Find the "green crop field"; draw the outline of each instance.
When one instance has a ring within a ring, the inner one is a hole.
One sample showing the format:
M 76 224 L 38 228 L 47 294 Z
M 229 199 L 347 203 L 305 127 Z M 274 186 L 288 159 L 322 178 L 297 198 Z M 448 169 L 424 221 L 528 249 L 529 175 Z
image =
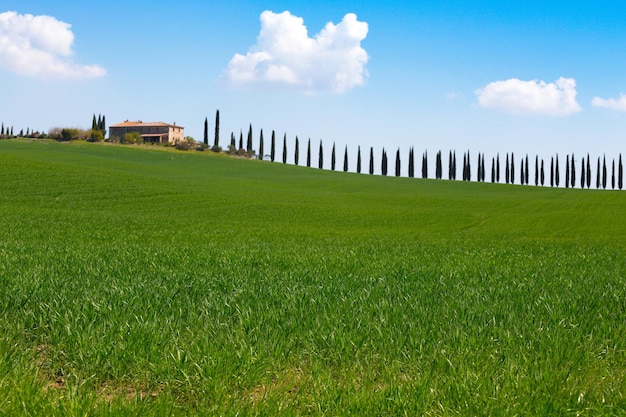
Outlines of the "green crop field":
M 98 144 L 0 140 L 0 415 L 65 416 L 106 415 L 405 415 L 409 416 L 626 415 L 626 192 L 564 189 L 358 175 L 231 158 L 212 154 Z

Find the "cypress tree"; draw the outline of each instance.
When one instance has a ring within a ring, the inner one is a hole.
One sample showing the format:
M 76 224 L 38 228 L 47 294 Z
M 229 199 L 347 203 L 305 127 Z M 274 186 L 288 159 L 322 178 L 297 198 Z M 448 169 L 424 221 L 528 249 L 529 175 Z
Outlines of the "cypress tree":
M 565 187 L 568 188 L 569 188 L 570 179 L 569 162 L 569 155 L 566 155 L 565 175 Z
M 619 154 L 618 173 L 618 186 L 619 190 L 622 190 L 623 182 L 623 170 L 621 153 Z
M 452 165 L 452 179 L 455 180 L 456 180 L 457 167 L 456 158 L 456 154 L 454 150 L 453 152 Z
M 248 153 L 252 152 L 252 127 L 250 123 L 247 140 L 246 150 Z
M 448 171 L 448 179 L 450 180 L 454 179 L 452 177 L 452 152 L 450 149 L 449 154 L 449 158 Z
M 514 184 L 514 177 L 515 179 L 514 173 L 515 169 L 514 168 L 514 154 L 512 151 L 511 155 L 510 166 L 510 176 L 511 184 Z
M 464 152 L 463 157 L 463 164 L 462 179 L 463 181 L 467 181 L 467 156 Z
M 495 183 L 495 177 L 496 179 L 495 170 L 495 159 L 496 158 L 492 157 L 491 178 L 491 183 Z
M 0 132 L 0 136 L 3 137 L 4 137 L 5 134 L 4 129 L 4 124 L 2 123 Z
M 10 136 L 13 137 L 14 135 L 13 130 L 13 126 L 11 126 L 10 131 Z
M 283 164 L 286 164 L 287 162 L 287 145 L 286 132 L 284 135 L 283 145 L 283 149 L 282 160 Z
M 427 179 L 428 177 L 428 162 L 427 151 L 425 151 L 423 155 L 422 172 L 422 178 Z
M 482 182 L 485 182 L 485 165 L 484 152 L 482 155 L 481 166 L 482 166 L 481 170 Z
M 554 157 L 551 157 L 551 171 L 550 186 L 553 187 L 554 185 Z
M 409 151 L 408 171 L 408 174 L 409 178 L 414 178 L 414 151 L 412 146 Z
M 538 186 L 539 182 L 539 164 L 538 155 L 536 155 L 535 170 L 535 186 Z
M 92 130 L 97 130 L 98 126 L 96 121 L 96 117 L 94 112 L 92 122 Z
M 369 170 L 369 174 L 372 175 L 374 174 L 374 158 L 373 147 L 371 147 L 370 150 Z
M 271 156 L 271 161 L 274 162 L 275 160 L 275 132 L 273 129 L 271 137 L 271 153 L 270 158 Z
M 208 117 L 205 117 L 204 126 L 204 135 L 203 140 L 204 144 L 208 146 Z
M 504 177 L 505 179 L 507 184 L 509 183 L 509 179 L 511 175 L 511 168 L 509 165 L 509 154 L 507 151 L 506 158 L 504 173 L 505 174 Z
M 335 151 L 335 143 L 333 143 L 332 151 L 331 156 L 331 170 L 334 171 L 335 169 L 336 158 Z
M 318 167 L 320 170 L 323 169 L 323 150 L 322 141 L 320 140 L 319 152 L 318 163 Z
M 586 172 L 585 171 L 585 158 L 583 157 L 581 161 L 581 184 L 580 182 L 581 189 L 584 189 L 585 187 L 586 178 L 585 177 Z
M 525 184 L 528 185 L 529 183 L 529 167 L 528 154 L 526 154 L 525 161 Z
M 496 182 L 499 183 L 500 179 L 500 166 L 499 157 L 499 153 L 497 153 L 496 160 Z
M 259 147 L 259 159 L 262 160 L 264 159 L 264 142 L 263 129 L 260 130 Z
M 559 185 L 560 180 L 559 167 L 558 154 L 556 155 L 555 170 L 555 184 L 557 188 Z
M 357 157 L 357 173 L 360 174 L 361 172 L 361 155 L 360 146 L 358 146 Z
M 606 156 L 603 156 L 603 162 L 602 181 L 602 185 L 603 189 L 606 189 L 607 179 Z
M 384 151 L 384 147 L 382 151 L 381 164 L 381 172 L 383 176 L 386 176 L 387 174 L 387 158 L 385 150 Z
M 309 137 L 308 141 L 307 152 L 307 167 L 311 168 L 311 141 Z
M 544 169 L 544 161 L 542 158 L 541 162 L 540 175 L 540 182 L 543 187 L 544 185 L 545 176 Z
M 587 160 L 586 179 L 587 187 L 589 190 L 591 183 L 591 175 L 590 158 L 588 153 L 587 156 Z
M 522 158 L 520 165 L 521 166 L 520 173 L 520 184 L 523 185 L 525 184 L 525 172 L 524 159 Z
M 467 154 L 467 181 L 471 181 L 471 170 L 470 153 L 468 149 Z
M 346 172 L 348 171 L 348 157 L 347 144 L 345 147 L 344 156 L 343 171 Z
M 479 151 L 478 155 L 477 166 L 477 181 L 480 182 L 482 181 L 482 165 L 481 154 Z
M 612 165 L 612 179 L 611 181 L 613 191 L 615 188 L 615 184 L 616 180 L 615 175 L 615 161 L 613 158 Z
M 597 169 L 596 184 L 596 188 L 598 189 L 600 188 L 601 180 L 600 161 L 600 157 L 598 157 L 597 164 Z
M 398 147 L 396 155 L 395 172 L 395 176 L 398 177 L 399 177 L 401 173 L 400 151 Z
M 294 165 L 296 165 L 297 166 L 299 162 L 299 140 L 297 136 L 296 135 L 295 142 L 294 161 Z
M 570 175 L 571 181 L 571 188 L 575 188 L 575 184 L 576 180 L 575 181 L 576 176 L 575 163 L 574 154 L 572 154 L 571 161 Z
M 219 148 L 220 125 L 220 115 L 219 110 L 220 109 L 216 110 L 215 126 L 214 137 L 214 146 L 215 148 Z M 208 131 L 207 133 L 207 142 L 208 140 Z M 250 141 L 252 141 L 252 137 L 250 136 Z M 263 156 L 261 151 L 261 160 Z M 251 125 L 250 128 L 251 130 Z M 250 134 L 251 135 L 251 131 Z
M 234 133 L 235 132 L 231 132 L 231 137 L 230 148 L 231 150 L 235 150 L 236 148 L 236 139 Z

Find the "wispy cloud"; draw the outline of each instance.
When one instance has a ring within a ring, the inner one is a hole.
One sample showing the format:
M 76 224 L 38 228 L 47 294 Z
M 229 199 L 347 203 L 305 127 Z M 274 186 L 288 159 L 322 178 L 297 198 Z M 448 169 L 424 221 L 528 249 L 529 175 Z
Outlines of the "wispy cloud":
M 613 98 L 605 99 L 598 97 L 594 97 L 592 100 L 592 106 L 596 107 L 605 108 L 617 111 L 626 111 L 626 95 L 620 94 L 620 98 Z
M 261 27 L 256 44 L 250 48 L 246 55 L 235 54 L 222 77 L 229 86 L 236 88 L 280 88 L 312 94 L 325 92 L 342 93 L 353 87 L 363 85 L 368 74 L 365 68 L 369 55 L 360 44 L 366 38 L 368 31 L 368 23 L 357 21 L 357 16 L 349 12 L 339 24 L 327 23 L 323 29 L 311 39 L 302 18 L 293 15 L 287 11 L 278 14 L 271 11 L 265 11 L 260 15 Z
M 525 81 L 513 78 L 508 80 L 492 82 L 482 88 L 475 91 L 480 105 L 485 108 L 502 110 L 507 112 L 556 116 L 566 116 L 582 110 L 576 100 L 576 79 L 562 77 L 552 83 L 547 83 L 535 80 Z
M 73 55 L 72 46 L 75 37 L 70 29 L 71 25 L 58 20 L 53 17 L 44 15 L 36 16 L 9 11 L 0 14 L 0 66 L 20 75 L 46 77 L 79 78 L 79 79 L 101 77 L 105 75 L 105 69 L 96 65 L 80 65 L 72 62 L 69 58 Z

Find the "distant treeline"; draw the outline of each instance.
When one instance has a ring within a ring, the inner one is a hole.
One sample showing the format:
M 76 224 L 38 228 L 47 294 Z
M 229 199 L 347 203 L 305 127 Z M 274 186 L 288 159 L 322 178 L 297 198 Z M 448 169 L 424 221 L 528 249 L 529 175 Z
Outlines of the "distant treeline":
M 574 154 L 566 154 L 564 162 L 561 156 L 561 164 L 558 155 L 551 156 L 548 162 L 536 155 L 532 167 L 528 154 L 520 158 L 517 166 L 514 153 L 505 153 L 502 161 L 499 153 L 487 163 L 483 152 L 476 155 L 474 164 L 469 150 L 463 154 L 463 164 L 460 170 L 457 169 L 457 157 L 455 151 L 449 150 L 447 180 L 457 180 L 457 173 L 461 172 L 459 178 L 465 181 L 475 180 L 481 182 L 499 183 L 557 187 L 562 184 L 567 188 L 582 188 L 623 189 L 623 168 L 621 152 L 617 160 L 609 160 L 608 168 L 606 156 L 592 160 L 588 153 L 577 161 Z M 238 146 L 235 135 L 232 131 L 227 153 L 276 161 L 276 133 L 272 130 L 269 154 L 264 153 L 265 146 L 263 130 L 259 131 L 258 154 L 253 148 L 253 133 L 251 124 L 248 129 L 247 139 L 245 148 L 243 141 L 243 129 L 240 133 Z M 367 172 L 364 168 L 361 147 L 358 145 L 356 159 L 356 172 L 374 174 L 376 164 L 380 162 L 380 173 L 384 176 L 390 175 L 387 152 L 383 147 L 379 162 L 375 161 L 374 148 L 370 146 Z M 444 179 L 442 151 L 437 151 L 435 158 L 435 179 Z M 407 173 L 409 178 L 415 178 L 415 152 L 412 146 L 408 152 Z M 429 175 L 429 159 L 427 151 L 422 154 L 421 167 L 421 178 L 427 179 Z M 221 151 L 219 144 L 219 109 L 216 114 L 214 142 L 212 150 Z M 395 176 L 402 176 L 402 163 L 400 149 L 396 150 L 394 172 Z M 300 164 L 300 141 L 296 135 L 293 152 L 295 166 Z M 317 168 L 324 169 L 324 146 L 320 139 L 318 154 Z M 330 156 L 330 169 L 335 171 L 337 167 L 336 145 L 333 143 Z M 313 164 L 311 152 L 311 140 L 308 139 L 306 150 L 306 166 L 310 168 Z M 288 146 L 286 133 L 282 145 L 282 163 L 286 164 L 288 157 Z M 348 149 L 346 145 L 343 155 L 343 171 L 347 172 L 349 168 Z M 204 125 L 204 146 L 209 147 L 208 117 Z

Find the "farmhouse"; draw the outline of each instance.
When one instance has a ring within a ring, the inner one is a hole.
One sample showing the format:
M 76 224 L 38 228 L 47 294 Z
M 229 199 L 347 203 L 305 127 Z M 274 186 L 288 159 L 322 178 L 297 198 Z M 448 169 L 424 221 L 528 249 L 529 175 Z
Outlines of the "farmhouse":
M 139 132 L 145 142 L 150 143 L 176 143 L 183 140 L 184 136 L 184 127 L 173 124 L 169 124 L 161 122 L 155 122 L 129 121 L 127 120 L 123 122 L 109 126 L 109 137 L 115 136 L 122 138 L 124 134 L 136 131 Z

